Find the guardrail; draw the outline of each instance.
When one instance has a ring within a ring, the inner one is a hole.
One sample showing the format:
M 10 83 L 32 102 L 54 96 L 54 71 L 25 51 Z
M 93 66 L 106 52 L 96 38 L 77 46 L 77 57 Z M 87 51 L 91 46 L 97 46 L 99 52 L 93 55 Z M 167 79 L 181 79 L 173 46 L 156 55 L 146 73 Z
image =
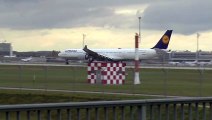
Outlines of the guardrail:
M 31 104 L 9 105 L 0 105 L 0 116 L 1 120 L 4 119 L 9 120 L 13 119 L 20 120 L 25 120 L 25 119 L 29 120 L 33 119 L 42 120 L 40 119 L 51 120 L 53 119 L 60 120 L 117 120 L 121 119 L 122 120 L 182 120 L 194 120 L 192 119 L 201 120 L 212 120 L 212 97 L 206 97 L 202 98 L 186 98 L 164 99 L 159 99 L 137 100 L 111 101 L 84 102 L 62 103 L 53 103 Z

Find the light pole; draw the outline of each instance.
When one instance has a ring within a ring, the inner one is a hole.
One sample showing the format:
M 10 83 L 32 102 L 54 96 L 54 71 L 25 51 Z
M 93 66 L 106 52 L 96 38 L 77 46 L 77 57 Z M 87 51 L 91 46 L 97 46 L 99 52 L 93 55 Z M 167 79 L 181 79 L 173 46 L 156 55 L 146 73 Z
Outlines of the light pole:
M 139 42 L 142 42 L 140 41 L 141 39 L 141 17 L 138 17 L 139 21 Z
M 197 45 L 196 58 L 197 63 L 198 62 L 199 54 L 199 39 L 200 35 L 201 34 L 197 33 Z
M 84 48 L 85 44 L 85 40 L 86 34 L 83 34 L 83 39 L 82 48 Z
M 138 17 L 139 21 L 139 27 L 138 25 L 139 29 L 139 34 L 138 32 L 139 38 L 139 43 L 141 39 L 141 17 L 143 16 L 143 12 L 142 14 L 141 10 L 137 10 L 136 16 Z

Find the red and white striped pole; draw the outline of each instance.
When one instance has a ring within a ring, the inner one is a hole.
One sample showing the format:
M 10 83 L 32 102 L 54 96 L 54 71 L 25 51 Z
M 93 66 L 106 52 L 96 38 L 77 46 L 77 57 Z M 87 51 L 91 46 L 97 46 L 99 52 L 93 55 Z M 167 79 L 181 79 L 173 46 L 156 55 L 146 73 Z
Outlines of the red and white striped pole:
M 139 52 L 138 54 L 139 50 L 139 36 L 136 32 L 135 39 L 135 67 L 134 80 L 134 84 L 140 84 L 139 71 Z

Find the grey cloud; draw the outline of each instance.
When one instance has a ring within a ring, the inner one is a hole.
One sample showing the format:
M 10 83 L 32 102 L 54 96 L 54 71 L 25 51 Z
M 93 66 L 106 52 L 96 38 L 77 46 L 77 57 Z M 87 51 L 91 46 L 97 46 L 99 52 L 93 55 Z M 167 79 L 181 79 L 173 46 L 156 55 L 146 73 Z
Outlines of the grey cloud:
M 106 0 L 102 1 L 98 0 L 0 0 L 0 28 L 21 29 L 43 29 L 60 28 L 64 28 L 88 26 L 113 27 L 129 29 L 130 28 L 137 29 L 137 22 L 136 15 L 131 17 L 114 14 L 114 8 L 135 5 L 149 4 L 149 6 L 144 12 L 142 19 L 142 29 L 157 29 L 159 30 L 172 29 L 176 32 L 186 34 L 190 34 L 195 32 L 207 30 L 211 30 L 212 26 L 212 6 L 212 1 L 208 0 L 201 1 L 197 0 L 162 0 L 155 2 L 149 2 L 149 0 L 132 0 L 134 1 L 126 0 Z
M 186 0 L 188 1 L 181 0 L 183 1 L 178 0 L 180 1 L 165 2 L 157 4 L 150 5 L 150 7 L 145 10 L 142 22 L 142 27 L 146 28 L 147 29 L 172 29 L 176 32 L 184 34 L 190 34 L 201 31 L 210 30 L 211 30 L 212 26 L 212 9 L 211 4 L 212 6 L 212 1 L 210 0 L 198 1 L 200 0 Z
M 96 0 L 44 0 L 22 0 L 18 1 L 14 0 L 0 0 L 0 27 L 15 29 L 33 29 L 52 28 L 71 27 L 87 25 L 95 25 L 104 26 L 105 22 L 109 22 L 107 17 L 113 19 L 112 16 L 116 17 L 114 14 L 112 9 L 109 9 L 113 6 L 120 6 L 139 3 L 146 3 L 147 0 L 139 1 L 141 0 L 136 0 L 133 2 L 126 0 L 119 0 L 115 1 L 111 0 L 102 1 Z

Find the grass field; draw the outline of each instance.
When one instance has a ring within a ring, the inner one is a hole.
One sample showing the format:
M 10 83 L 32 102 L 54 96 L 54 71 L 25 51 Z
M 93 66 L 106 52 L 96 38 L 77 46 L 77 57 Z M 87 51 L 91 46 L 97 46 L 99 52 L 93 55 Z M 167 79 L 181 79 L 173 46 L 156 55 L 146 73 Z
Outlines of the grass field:
M 105 101 L 112 100 L 124 100 L 129 99 L 127 100 L 134 99 L 150 99 L 154 97 L 131 96 L 119 95 L 120 96 L 114 95 L 109 95 L 103 94 L 105 95 L 99 94 L 92 94 L 74 93 L 65 93 L 57 92 L 33 91 L 9 90 L 1 90 L 0 93 L 0 105 L 7 104 L 22 104 L 41 103 L 49 103 L 68 102 L 75 102 L 94 101 L 98 101 L 107 100 Z
M 150 98 L 148 97 L 135 96 L 109 95 L 96 94 L 70 93 L 53 92 L 39 91 L 27 91 L 15 90 L 17 91 L 11 90 L 0 90 L 0 106 L 6 104 L 20 104 L 41 103 L 48 103 L 69 102 L 73 102 L 94 101 L 102 101 L 102 100 L 106 101 L 113 100 L 139 99 Z M 36 110 L 32 110 L 31 112 L 30 110 L 30 120 L 38 120 L 37 116 L 37 112 Z M 21 111 L 20 114 L 20 120 L 28 120 L 27 115 L 27 111 Z M 51 120 L 57 120 L 57 109 L 55 110 L 51 110 Z M 47 120 L 47 110 L 43 109 L 45 110 L 41 110 L 41 119 L 43 120 Z M 66 109 L 62 109 L 61 111 L 62 119 L 60 120 L 67 120 L 67 113 Z M 71 111 L 72 116 L 72 120 L 76 120 L 77 112 L 76 114 L 76 109 L 72 108 Z M 6 120 L 6 112 L 4 111 L 0 111 L 0 120 Z M 16 120 L 16 111 L 12 112 L 10 112 L 10 120 Z M 85 120 L 86 115 L 85 113 L 85 109 L 81 109 L 81 119 Z M 104 118 L 103 110 L 105 109 L 101 108 L 99 109 L 100 115 L 100 119 Z M 95 112 L 93 108 L 90 112 L 91 112 L 91 118 L 89 119 L 93 120 Z M 125 115 L 129 117 L 129 110 L 125 110 Z M 111 114 L 110 119 L 112 119 L 112 107 L 109 112 Z M 117 108 L 117 113 L 120 112 L 119 108 L 118 110 Z M 116 116 L 120 118 L 120 115 Z
M 135 93 L 146 94 L 160 94 L 165 95 L 188 96 L 212 96 L 212 70 L 203 70 L 201 75 L 199 70 L 191 70 L 157 69 L 140 69 L 141 85 L 133 85 L 133 69 L 127 69 L 127 73 L 126 80 L 124 85 L 92 85 L 87 83 L 87 72 L 85 67 L 55 67 L 33 66 L 8 66 L 2 65 L 0 68 L 0 87 L 8 87 L 33 88 L 50 89 L 71 90 L 76 91 L 80 90 L 87 91 L 117 92 Z

